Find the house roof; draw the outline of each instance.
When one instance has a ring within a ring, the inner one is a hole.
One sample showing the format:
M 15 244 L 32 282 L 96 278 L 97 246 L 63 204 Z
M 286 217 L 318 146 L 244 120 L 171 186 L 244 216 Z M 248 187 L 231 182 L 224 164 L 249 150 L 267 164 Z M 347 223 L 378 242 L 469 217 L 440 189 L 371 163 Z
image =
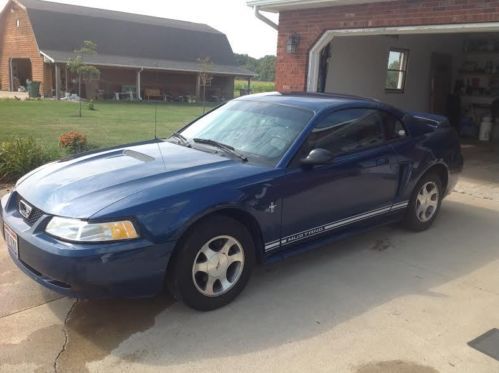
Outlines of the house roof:
M 202 69 L 197 59 L 209 57 L 212 63 L 210 69 L 212 73 L 245 76 L 255 76 L 253 72 L 238 66 L 226 35 L 208 25 L 149 16 L 36 0 L 16 0 L 26 8 L 33 28 L 40 51 L 48 58 L 56 62 L 66 63 L 75 49 L 79 49 L 85 40 L 94 41 L 97 46 L 97 55 L 85 57 L 85 61 L 92 64 L 139 68 L 150 68 L 166 70 L 197 72 Z
M 272 12 L 277 12 L 289 10 L 312 8 L 337 6 L 346 5 L 365 4 L 379 2 L 398 1 L 396 0 L 248 0 L 246 5 L 253 7 L 258 7 L 260 10 Z

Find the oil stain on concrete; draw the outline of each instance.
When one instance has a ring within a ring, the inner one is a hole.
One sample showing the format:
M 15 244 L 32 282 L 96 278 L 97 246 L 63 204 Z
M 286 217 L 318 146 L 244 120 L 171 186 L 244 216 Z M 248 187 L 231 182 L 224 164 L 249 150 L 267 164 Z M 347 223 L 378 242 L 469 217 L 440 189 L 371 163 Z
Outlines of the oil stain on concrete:
M 370 249 L 374 251 L 378 251 L 381 252 L 386 250 L 390 248 L 392 245 L 389 239 L 380 239 L 382 240 L 377 240 L 374 244 Z
M 154 326 L 156 316 L 175 302 L 169 296 L 162 296 L 154 299 L 122 300 L 78 301 L 74 306 L 66 322 L 66 330 L 67 342 L 57 361 L 57 372 L 87 372 L 86 363 L 101 360 L 133 334 L 144 331 Z M 146 351 L 139 351 L 123 358 L 133 361 L 140 360 L 145 357 Z
M 438 373 L 438 371 L 431 367 L 421 365 L 411 362 L 399 360 L 390 361 L 372 362 L 361 366 L 357 369 L 356 373 Z

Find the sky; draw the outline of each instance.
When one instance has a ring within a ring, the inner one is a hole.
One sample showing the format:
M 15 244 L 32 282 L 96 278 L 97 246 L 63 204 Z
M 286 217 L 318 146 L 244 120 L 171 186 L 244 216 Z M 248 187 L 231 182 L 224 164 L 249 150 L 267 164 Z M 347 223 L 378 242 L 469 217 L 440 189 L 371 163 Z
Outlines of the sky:
M 269 54 L 276 55 L 277 32 L 273 29 L 255 17 L 251 8 L 247 6 L 245 0 L 142 0 L 138 1 L 122 0 L 60 0 L 56 2 L 115 10 L 194 22 L 205 23 L 226 34 L 235 53 L 247 54 L 255 58 L 259 58 Z M 275 22 L 279 21 L 277 15 L 267 14 Z M 0 0 L 0 10 L 6 5 L 7 0 Z

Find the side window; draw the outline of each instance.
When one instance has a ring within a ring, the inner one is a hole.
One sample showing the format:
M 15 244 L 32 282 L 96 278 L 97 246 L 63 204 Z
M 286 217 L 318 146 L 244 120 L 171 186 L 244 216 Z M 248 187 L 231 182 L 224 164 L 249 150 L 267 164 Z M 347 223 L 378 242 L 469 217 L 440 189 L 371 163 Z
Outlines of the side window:
M 307 145 L 308 151 L 314 148 L 323 148 L 328 150 L 335 154 L 345 153 L 381 144 L 385 141 L 383 129 L 384 123 L 381 113 L 376 110 L 364 109 L 348 109 L 333 113 L 318 124 L 309 137 L 307 141 Z
M 390 113 L 382 112 L 381 114 L 383 118 L 385 136 L 387 140 L 393 140 L 403 138 L 407 136 L 407 133 L 404 126 L 400 120 Z

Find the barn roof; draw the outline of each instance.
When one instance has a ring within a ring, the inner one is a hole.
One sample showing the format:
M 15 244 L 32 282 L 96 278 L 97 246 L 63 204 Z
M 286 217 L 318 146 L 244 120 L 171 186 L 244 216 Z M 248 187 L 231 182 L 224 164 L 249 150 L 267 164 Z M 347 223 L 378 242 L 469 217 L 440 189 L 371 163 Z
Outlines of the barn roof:
M 245 76 L 256 75 L 248 70 L 237 66 L 234 55 L 226 35 L 207 25 L 189 22 L 72 5 L 36 0 L 16 0 L 26 8 L 33 28 L 40 51 L 48 58 L 56 62 L 66 63 L 75 49 L 79 49 L 85 40 L 94 41 L 97 46 L 97 55 L 84 57 L 87 63 L 99 65 L 141 68 L 196 72 L 200 71 L 199 59 L 209 57 L 212 62 L 210 69 L 211 73 Z

